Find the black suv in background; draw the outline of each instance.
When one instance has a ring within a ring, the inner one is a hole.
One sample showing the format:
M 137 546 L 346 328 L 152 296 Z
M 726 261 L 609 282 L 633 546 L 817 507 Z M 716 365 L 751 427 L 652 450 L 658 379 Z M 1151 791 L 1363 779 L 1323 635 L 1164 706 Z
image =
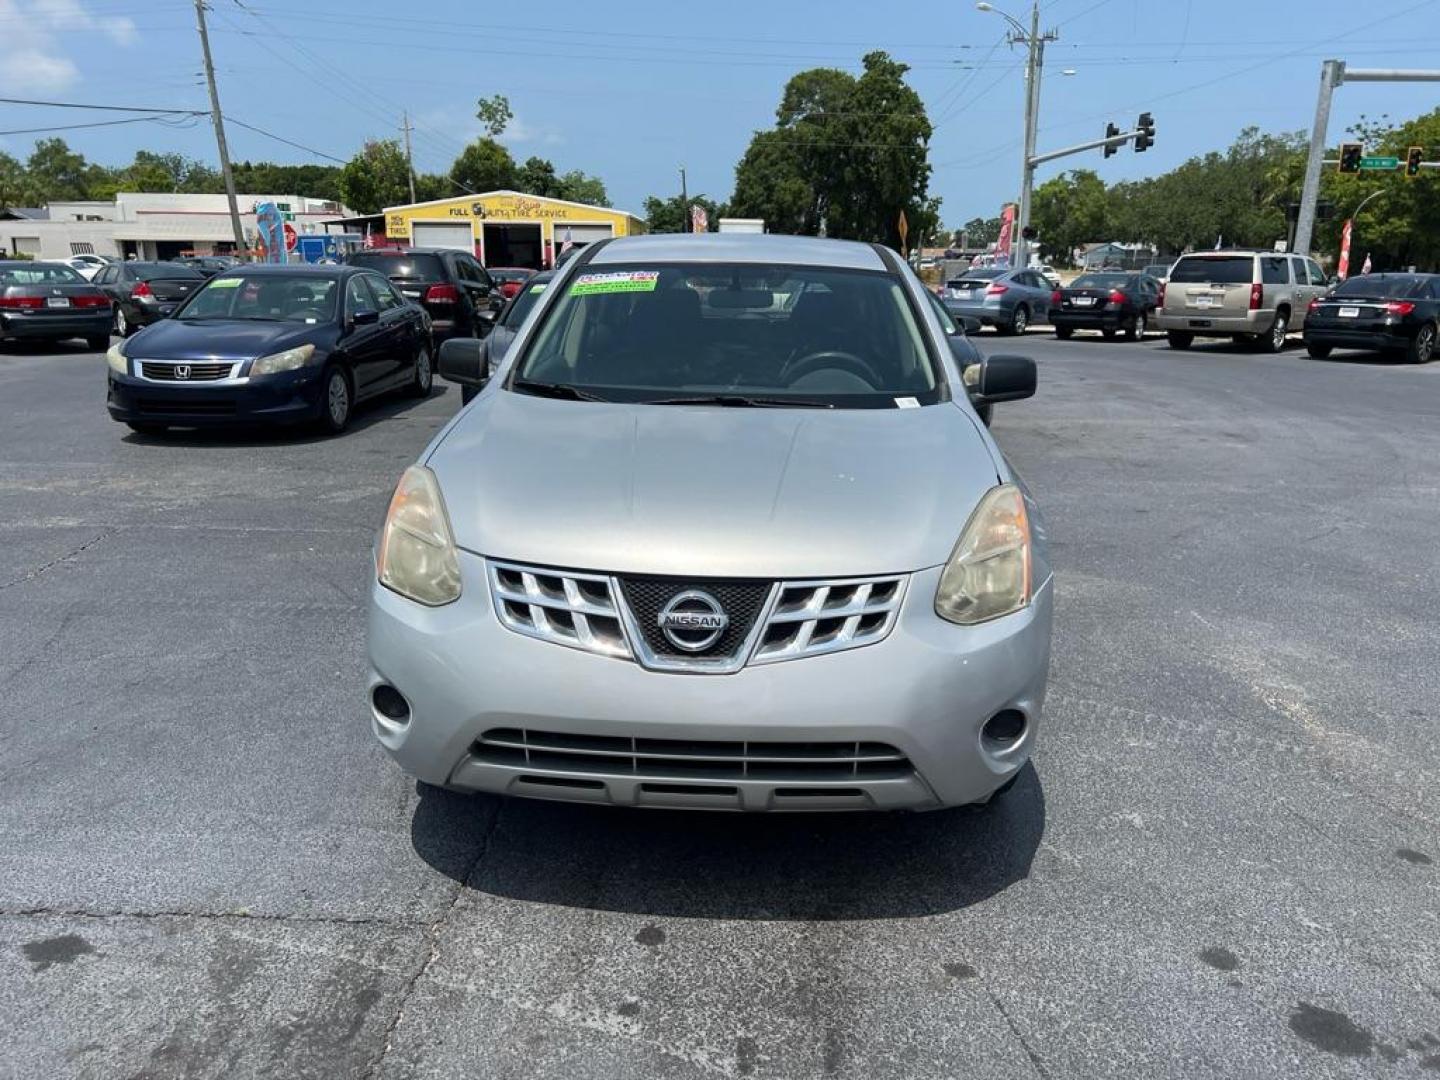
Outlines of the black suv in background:
M 404 296 L 423 307 L 431 315 L 433 338 L 436 342 L 452 337 L 481 337 L 489 331 L 495 316 L 504 301 L 498 286 L 475 257 L 465 251 L 426 249 L 370 249 L 354 252 L 346 257 L 345 263 L 377 271 L 390 279 Z

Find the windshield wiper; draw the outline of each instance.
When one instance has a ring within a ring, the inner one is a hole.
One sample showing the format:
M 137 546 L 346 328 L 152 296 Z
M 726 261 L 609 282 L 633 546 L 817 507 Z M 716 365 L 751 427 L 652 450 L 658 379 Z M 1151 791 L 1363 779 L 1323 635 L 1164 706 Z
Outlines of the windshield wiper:
M 593 402 L 609 402 L 612 400 L 568 384 L 551 383 L 519 379 L 515 379 L 512 384 L 512 389 L 537 396 Z
M 835 403 L 803 398 L 773 397 L 733 394 L 715 394 L 645 400 L 643 404 L 658 405 L 715 405 L 727 407 L 781 408 L 835 408 Z

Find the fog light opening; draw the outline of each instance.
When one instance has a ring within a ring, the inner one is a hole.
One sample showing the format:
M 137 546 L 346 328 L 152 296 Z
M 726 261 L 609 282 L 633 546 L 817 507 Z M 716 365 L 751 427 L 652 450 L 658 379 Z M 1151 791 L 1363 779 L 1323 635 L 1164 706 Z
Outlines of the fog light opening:
M 994 749 L 1002 752 L 1011 748 L 1023 739 L 1029 724 L 1024 713 L 1017 709 L 1006 709 L 997 713 L 988 720 L 982 729 L 982 738 Z
M 407 723 L 411 713 L 408 703 L 401 693 L 389 684 L 379 684 L 372 691 L 372 703 L 376 710 L 388 720 L 398 723 Z

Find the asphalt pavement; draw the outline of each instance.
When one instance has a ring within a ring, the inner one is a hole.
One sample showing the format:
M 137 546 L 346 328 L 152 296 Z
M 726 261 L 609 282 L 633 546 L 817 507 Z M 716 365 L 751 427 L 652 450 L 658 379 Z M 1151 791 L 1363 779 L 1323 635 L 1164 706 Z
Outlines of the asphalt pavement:
M 1423 1077 L 1440 1068 L 1440 362 L 1422 368 L 1341 353 L 1326 362 L 1200 344 L 1190 351 L 1034 331 L 1022 342 L 981 334 L 985 350 L 1030 352 L 1040 364 L 1039 396 L 995 409 L 995 434 L 1046 510 L 1059 586 L 1051 692 L 1036 761 L 992 808 L 908 816 L 738 817 L 502 801 L 417 789 L 372 742 L 363 699 L 363 627 L 372 538 L 394 481 L 459 405 L 456 390 L 368 407 L 338 440 L 281 434 L 135 436 L 104 413 L 104 358 L 79 351 L 0 351 L 0 1078 L 281 1077 L 780 1078 Z

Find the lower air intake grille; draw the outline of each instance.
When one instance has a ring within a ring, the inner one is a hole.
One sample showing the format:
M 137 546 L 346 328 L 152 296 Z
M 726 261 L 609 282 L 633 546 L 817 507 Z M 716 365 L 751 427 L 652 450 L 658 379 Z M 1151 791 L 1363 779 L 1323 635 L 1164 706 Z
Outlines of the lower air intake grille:
M 676 740 L 606 736 L 585 736 L 525 729 L 497 728 L 485 731 L 472 746 L 472 756 L 483 762 L 532 770 L 590 774 L 598 776 L 688 780 L 750 780 L 814 782 L 894 778 L 909 775 L 913 770 L 907 758 L 895 747 L 879 742 L 763 742 Z

